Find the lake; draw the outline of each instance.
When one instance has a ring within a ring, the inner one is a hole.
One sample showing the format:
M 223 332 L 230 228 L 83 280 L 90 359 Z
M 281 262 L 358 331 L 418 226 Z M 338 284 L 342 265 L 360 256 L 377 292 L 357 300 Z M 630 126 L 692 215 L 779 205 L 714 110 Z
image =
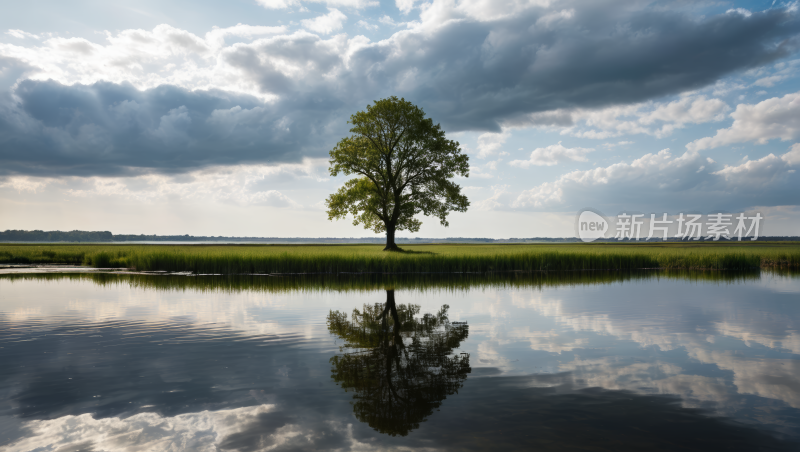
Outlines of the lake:
M 603 272 L 435 278 L 394 277 L 302 278 L 87 274 L 0 275 L 0 451 L 183 450 L 796 450 L 800 449 L 800 273 L 776 271 L 652 273 Z

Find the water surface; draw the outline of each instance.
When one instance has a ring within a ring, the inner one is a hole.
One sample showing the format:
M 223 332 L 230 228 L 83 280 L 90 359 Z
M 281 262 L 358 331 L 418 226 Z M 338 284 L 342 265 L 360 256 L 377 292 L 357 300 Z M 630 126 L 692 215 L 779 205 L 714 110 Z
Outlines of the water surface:
M 123 275 L 7 275 L 0 277 L 0 450 L 487 450 L 491 449 L 594 450 L 799 450 L 800 439 L 800 277 L 791 273 L 597 273 L 436 279 L 216 277 Z

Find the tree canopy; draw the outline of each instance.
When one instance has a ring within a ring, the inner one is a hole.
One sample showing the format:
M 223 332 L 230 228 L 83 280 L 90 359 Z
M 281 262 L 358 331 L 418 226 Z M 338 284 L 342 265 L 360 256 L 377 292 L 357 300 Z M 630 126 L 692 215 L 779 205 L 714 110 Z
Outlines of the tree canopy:
M 330 153 L 330 175 L 335 176 L 341 174 L 358 176 L 345 182 L 344 186 L 326 200 L 330 220 L 344 218 L 348 213 L 354 217 L 353 225 L 361 225 L 378 233 L 387 232 L 386 250 L 398 250 L 395 241 L 395 230 L 419 231 L 421 223 L 415 216 L 420 213 L 438 218 L 443 226 L 448 226 L 447 215 L 452 211 L 465 212 L 470 204 L 467 197 L 461 193 L 461 187 L 451 180 L 456 175 L 469 177 L 468 155 L 461 153 L 458 142 L 446 139 L 444 130 L 424 114 L 423 110 L 407 101 L 393 97 L 380 100 L 351 116 L 350 121 L 352 135 L 341 140 Z
M 339 350 L 346 353 L 331 358 L 332 377 L 343 389 L 354 392 L 353 410 L 356 417 L 381 433 L 404 436 L 414 429 L 437 409 L 446 397 L 458 391 L 471 371 L 468 354 L 452 353 L 468 336 L 468 325 L 464 323 L 451 323 L 448 318 L 448 306 L 444 305 L 438 313 L 416 317 L 420 309 L 417 305 L 395 305 L 393 290 L 388 290 L 386 304 L 364 305 L 363 310 L 354 309 L 351 320 L 347 321 L 347 314 L 332 310 L 328 317 L 328 330 L 346 342 Z

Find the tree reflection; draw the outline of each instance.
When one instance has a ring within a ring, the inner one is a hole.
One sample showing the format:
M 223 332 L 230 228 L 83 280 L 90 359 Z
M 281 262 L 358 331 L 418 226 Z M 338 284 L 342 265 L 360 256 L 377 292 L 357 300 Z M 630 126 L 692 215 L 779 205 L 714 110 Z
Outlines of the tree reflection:
M 449 306 L 443 305 L 438 313 L 416 317 L 420 310 L 418 305 L 396 305 L 393 290 L 386 290 L 386 304 L 364 305 L 363 310 L 354 309 L 349 322 L 346 313 L 331 310 L 327 322 L 329 331 L 346 342 L 339 350 L 344 353 L 331 358 L 332 378 L 347 391 L 355 391 L 353 407 L 356 418 L 382 433 L 405 436 L 433 413 L 447 396 L 458 392 L 470 371 L 469 354 L 452 354 L 468 336 L 468 325 L 464 322 L 450 322 L 447 313 Z

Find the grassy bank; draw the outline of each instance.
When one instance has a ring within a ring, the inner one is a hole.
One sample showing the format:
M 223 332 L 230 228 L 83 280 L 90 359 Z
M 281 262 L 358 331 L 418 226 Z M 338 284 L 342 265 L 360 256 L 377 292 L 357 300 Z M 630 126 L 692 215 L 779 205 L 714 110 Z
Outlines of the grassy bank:
M 141 271 L 191 272 L 201 274 L 352 273 L 441 273 L 527 271 L 620 270 L 654 268 L 727 270 L 778 267 L 800 267 L 800 244 L 763 242 L 759 243 L 713 243 L 601 244 L 421 245 L 407 246 L 405 253 L 385 253 L 377 245 L 120 245 L 106 244 L 64 245 L 58 244 L 0 245 L 0 263 L 31 264 L 72 264 L 103 268 L 123 267 Z

